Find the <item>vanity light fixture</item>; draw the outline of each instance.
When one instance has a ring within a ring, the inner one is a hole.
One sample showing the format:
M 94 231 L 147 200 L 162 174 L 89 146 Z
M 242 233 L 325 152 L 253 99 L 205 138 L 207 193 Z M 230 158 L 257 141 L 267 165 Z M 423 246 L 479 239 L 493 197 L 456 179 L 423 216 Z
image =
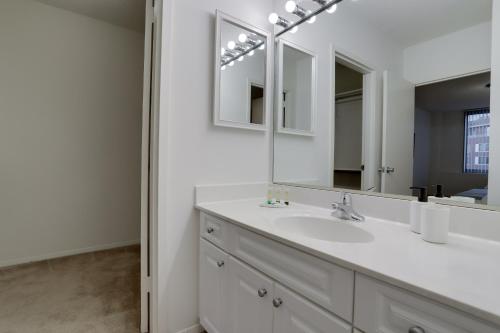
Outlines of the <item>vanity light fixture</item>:
M 321 7 L 314 11 L 307 10 L 300 6 L 293 0 L 288 0 L 285 5 L 285 10 L 289 13 L 293 14 L 299 17 L 299 20 L 297 22 L 293 22 L 281 16 L 276 13 L 271 13 L 268 18 L 271 24 L 280 26 L 285 28 L 276 34 L 275 37 L 278 37 L 285 33 L 289 31 L 292 33 L 298 32 L 298 26 L 305 22 L 311 23 L 311 24 L 315 22 L 317 16 L 324 11 L 326 11 L 331 14 L 337 10 L 337 4 L 344 0 L 311 0 Z
M 233 41 L 229 41 L 227 44 L 227 46 L 229 50 L 233 50 L 236 46 L 236 43 Z
M 255 37 L 241 32 L 238 36 L 238 43 L 230 40 L 227 44 L 227 49 L 221 47 L 221 55 L 220 66 L 225 70 L 227 65 L 233 67 L 236 60 L 240 62 L 244 60 L 246 55 L 251 56 L 255 55 L 255 50 L 265 50 L 265 42 L 259 39 L 255 39 Z
M 305 17 L 307 15 L 307 11 L 302 7 L 298 5 L 295 1 L 291 0 L 289 1 L 287 1 L 285 5 L 285 10 L 289 13 L 291 13 L 300 17 L 301 18 Z

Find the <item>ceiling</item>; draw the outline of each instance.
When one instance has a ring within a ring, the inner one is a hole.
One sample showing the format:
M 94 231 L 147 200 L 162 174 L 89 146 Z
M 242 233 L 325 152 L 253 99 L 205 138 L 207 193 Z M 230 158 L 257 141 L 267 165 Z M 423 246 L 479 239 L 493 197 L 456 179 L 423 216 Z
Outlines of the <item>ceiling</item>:
M 140 32 L 144 32 L 145 18 L 145 0 L 35 0 L 37 1 L 49 5 L 84 15 L 119 26 Z
M 486 107 L 490 106 L 490 89 L 485 86 L 490 82 L 490 72 L 479 74 L 432 84 L 423 86 L 417 87 L 415 93 L 416 103 L 416 107 L 432 112 L 455 111 L 461 111 L 471 109 Z
M 492 14 L 492 0 L 345 0 L 338 6 L 338 14 L 341 14 L 342 10 L 347 10 L 362 18 L 389 35 L 399 44 L 403 46 L 409 46 L 478 24 L 482 22 L 490 21 Z

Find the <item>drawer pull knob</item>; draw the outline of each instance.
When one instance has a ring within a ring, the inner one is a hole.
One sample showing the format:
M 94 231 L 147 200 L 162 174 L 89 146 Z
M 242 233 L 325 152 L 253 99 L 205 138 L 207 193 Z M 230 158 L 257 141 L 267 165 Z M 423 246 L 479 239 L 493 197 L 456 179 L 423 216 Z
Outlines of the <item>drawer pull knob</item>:
M 217 264 L 218 267 L 223 267 L 225 263 L 223 262 L 225 261 L 218 261 Z
M 210 234 L 212 234 L 214 232 L 214 228 L 210 227 L 207 228 L 207 233 Z
M 263 288 L 261 289 L 259 289 L 258 292 L 258 296 L 261 297 L 261 298 L 266 296 L 267 294 L 267 290 Z
M 408 332 L 409 333 L 425 333 L 425 330 L 422 328 L 418 326 L 413 326 L 415 327 L 410 328 Z
M 283 303 L 283 302 L 281 298 L 277 298 L 273 299 L 273 305 L 275 308 L 279 308 Z

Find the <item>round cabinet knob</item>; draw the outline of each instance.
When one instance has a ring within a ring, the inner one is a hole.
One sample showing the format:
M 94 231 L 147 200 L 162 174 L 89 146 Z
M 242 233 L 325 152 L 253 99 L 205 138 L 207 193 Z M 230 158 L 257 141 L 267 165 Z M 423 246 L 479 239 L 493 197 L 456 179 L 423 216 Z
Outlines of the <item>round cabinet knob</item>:
M 218 267 L 223 267 L 225 263 L 223 262 L 225 261 L 218 261 L 217 264 Z
M 273 299 L 273 305 L 275 308 L 279 308 L 283 303 L 283 302 L 281 298 L 277 298 Z
M 266 296 L 267 294 L 267 290 L 263 288 L 262 288 L 258 290 L 258 296 L 261 297 L 261 298 Z
M 422 328 L 418 326 L 413 326 L 415 327 L 410 328 L 408 332 L 409 333 L 425 333 L 425 330 Z
M 214 228 L 210 227 L 207 228 L 207 233 L 212 234 L 214 232 Z

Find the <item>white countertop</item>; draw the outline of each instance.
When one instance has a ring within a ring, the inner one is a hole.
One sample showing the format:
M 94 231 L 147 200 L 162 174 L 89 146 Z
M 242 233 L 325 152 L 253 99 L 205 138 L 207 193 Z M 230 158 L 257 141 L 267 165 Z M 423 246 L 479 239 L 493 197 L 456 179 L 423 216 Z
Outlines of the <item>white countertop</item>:
M 371 218 L 361 223 L 348 222 L 374 235 L 374 241 L 367 243 L 345 243 L 316 240 L 283 232 L 273 226 L 272 220 L 281 216 L 310 214 L 316 216 L 330 217 L 331 211 L 322 208 L 292 203 L 289 208 L 279 209 L 262 208 L 258 206 L 264 199 L 249 199 L 245 200 L 202 203 L 195 206 L 202 211 L 222 218 L 228 221 L 309 253 L 331 262 L 417 293 L 500 325 L 500 243 L 460 235 L 450 234 L 449 244 L 444 245 L 432 244 L 422 240 L 419 235 L 411 232 L 408 225 Z

